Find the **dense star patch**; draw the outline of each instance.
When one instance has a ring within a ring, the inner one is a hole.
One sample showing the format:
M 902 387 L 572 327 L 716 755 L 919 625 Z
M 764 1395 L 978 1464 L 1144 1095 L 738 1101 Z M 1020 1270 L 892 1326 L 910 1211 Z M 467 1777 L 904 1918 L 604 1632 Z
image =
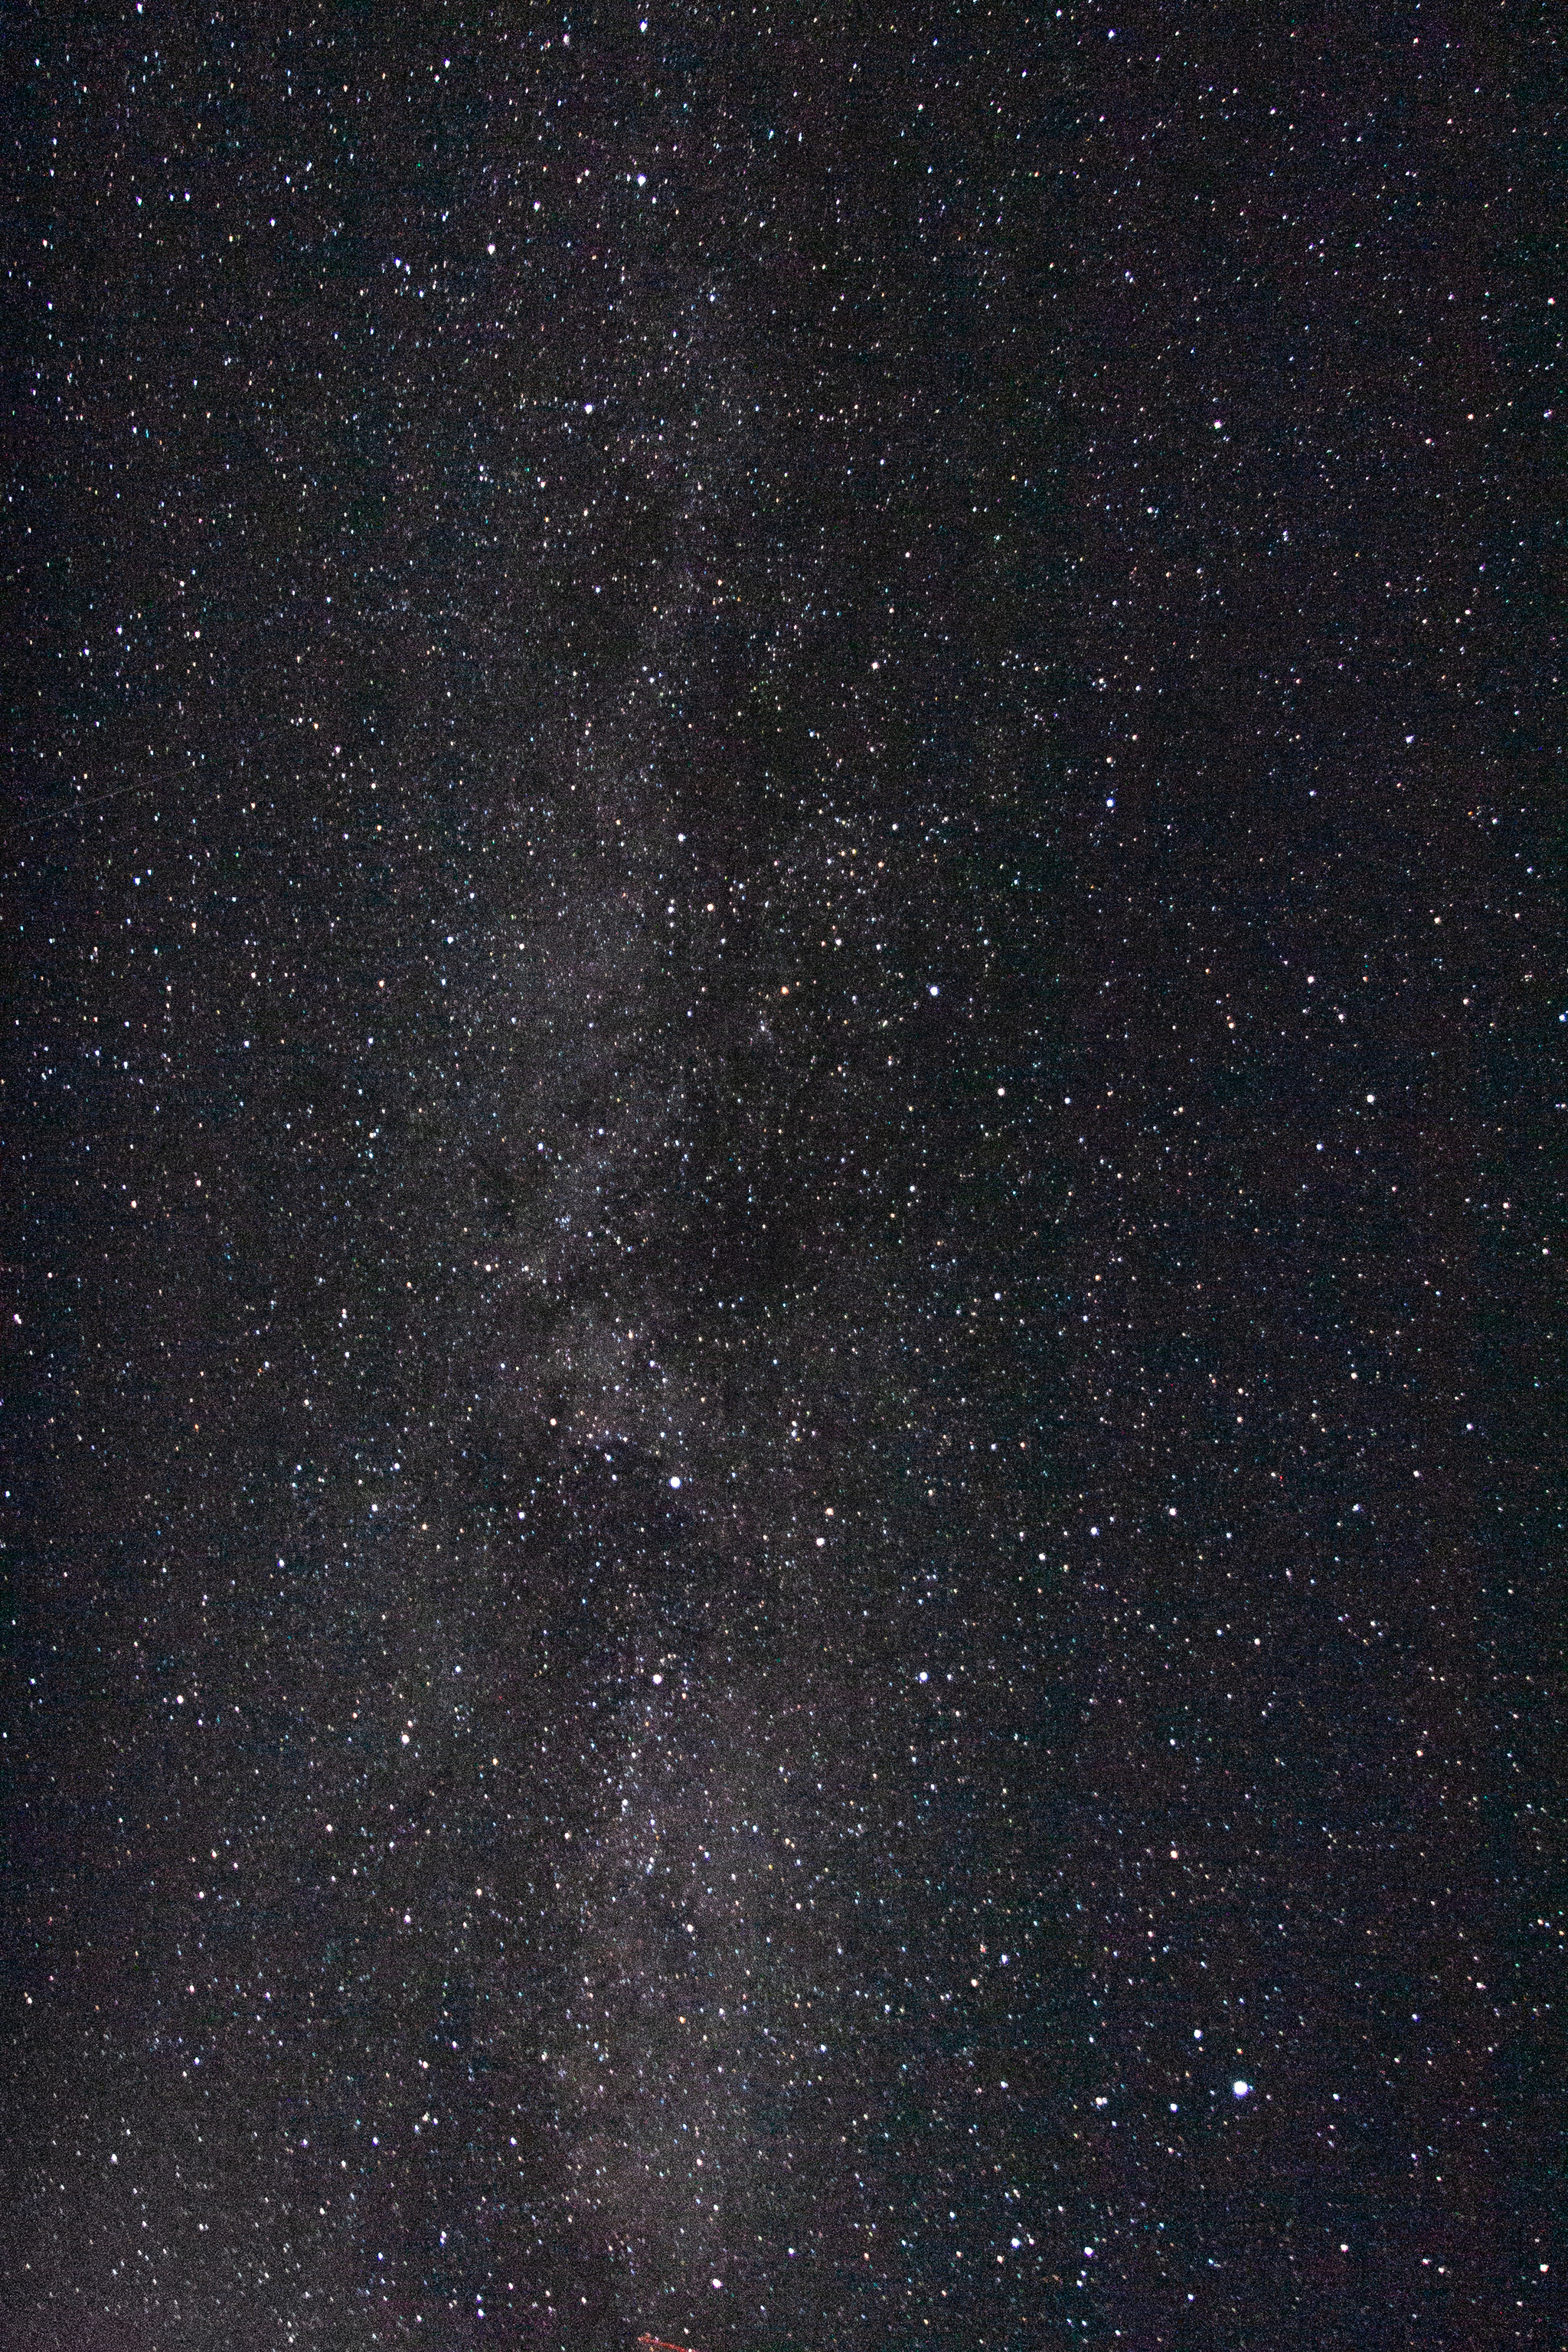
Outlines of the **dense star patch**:
M 1556 2340 L 1550 2066 L 1561 1950 L 1542 1786 L 1552 1747 L 1562 880 L 1549 747 L 1560 692 L 1543 550 L 1558 307 L 1535 219 L 1548 86 L 1533 38 L 1392 15 L 940 9 L 911 17 L 719 11 L 184 13 L 132 5 L 18 16 L 3 39 L 9 344 L 4 1497 L 5 2205 L 0 2343 L 40 2352 L 360 2345 L 791 2352 L 854 2347 L 1532 2346 Z

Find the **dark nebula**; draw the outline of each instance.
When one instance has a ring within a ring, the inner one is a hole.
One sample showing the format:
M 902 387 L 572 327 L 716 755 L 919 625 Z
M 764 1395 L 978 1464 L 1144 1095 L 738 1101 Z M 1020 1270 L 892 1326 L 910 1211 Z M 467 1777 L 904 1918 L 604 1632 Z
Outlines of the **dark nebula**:
M 769 9 L 125 5 L 16 7 L 0 36 L 6 195 L 4 1813 L 0 1973 L 7 2062 L 0 2345 L 18 2352 L 631 2347 L 642 2331 L 706 2352 L 1554 2347 L 1563 2326 L 1561 1748 L 1562 710 L 1552 593 L 1561 79 L 1543 18 L 1512 7 Z

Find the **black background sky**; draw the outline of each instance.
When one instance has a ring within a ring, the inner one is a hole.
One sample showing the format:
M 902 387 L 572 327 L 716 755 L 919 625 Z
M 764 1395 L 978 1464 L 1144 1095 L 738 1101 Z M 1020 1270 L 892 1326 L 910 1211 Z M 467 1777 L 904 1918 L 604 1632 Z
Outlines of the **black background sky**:
M 1550 610 L 1554 51 L 1518 8 L 694 10 L 178 9 L 14 10 L 4 36 L 6 709 L 5 1915 L 7 2109 L 0 2342 L 26 2352 L 357 2345 L 763 2347 L 1493 2347 L 1561 2343 L 1561 1849 L 1548 1773 L 1559 1717 L 1555 1120 L 1563 1110 L 1558 679 Z

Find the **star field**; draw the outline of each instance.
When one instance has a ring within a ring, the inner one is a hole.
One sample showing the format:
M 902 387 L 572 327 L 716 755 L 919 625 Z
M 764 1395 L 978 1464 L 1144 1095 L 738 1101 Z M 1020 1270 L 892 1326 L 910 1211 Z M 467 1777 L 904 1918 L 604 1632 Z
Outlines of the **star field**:
M 5 1297 L 1 1979 L 9 2089 L 0 2343 L 36 2352 L 485 2344 L 619 2352 L 645 2331 L 700 2352 L 1543 2346 L 1562 2342 L 1560 1669 L 1561 710 L 1547 520 L 1557 477 L 1548 37 L 1521 12 L 1006 9 L 194 10 L 24 11 L 3 32 L 7 185 Z

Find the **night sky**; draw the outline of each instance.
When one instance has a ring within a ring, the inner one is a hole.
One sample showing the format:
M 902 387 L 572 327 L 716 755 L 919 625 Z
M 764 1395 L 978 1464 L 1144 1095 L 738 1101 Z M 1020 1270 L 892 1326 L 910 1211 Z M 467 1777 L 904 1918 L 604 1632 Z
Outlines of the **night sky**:
M 710 2352 L 1561 2346 L 1564 2326 L 1561 1557 L 1562 709 L 1552 599 L 1559 69 L 1541 20 L 1516 7 L 736 9 L 145 5 L 16 8 L 0 40 L 5 265 L 4 1816 L 5 2352 L 631 2347 L 641 2330 Z

